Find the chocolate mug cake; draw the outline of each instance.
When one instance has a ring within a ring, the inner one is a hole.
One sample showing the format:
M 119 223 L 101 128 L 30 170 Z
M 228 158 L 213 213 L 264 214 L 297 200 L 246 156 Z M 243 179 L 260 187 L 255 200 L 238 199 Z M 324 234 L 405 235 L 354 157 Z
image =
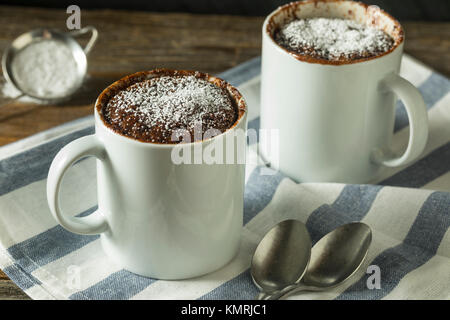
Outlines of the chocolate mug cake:
M 238 109 L 234 100 L 226 88 L 225 81 L 208 81 L 209 75 L 198 72 L 185 72 L 160 69 L 155 77 L 132 83 L 127 87 L 115 93 L 103 107 L 101 111 L 105 124 L 116 132 L 128 137 L 145 142 L 168 144 L 178 143 L 180 139 L 173 139 L 180 130 L 186 130 L 191 137 L 191 141 L 199 140 L 194 135 L 195 127 L 201 125 L 202 136 L 210 129 L 219 130 L 216 132 L 221 133 L 232 127 L 238 118 Z
M 314 58 L 332 61 L 349 61 L 375 57 L 389 51 L 393 46 L 395 42 L 392 37 L 382 30 L 373 26 L 363 24 L 349 19 L 317 17 L 315 18 L 296 19 L 287 23 L 279 28 L 274 35 L 275 41 L 282 47 L 289 51 Z

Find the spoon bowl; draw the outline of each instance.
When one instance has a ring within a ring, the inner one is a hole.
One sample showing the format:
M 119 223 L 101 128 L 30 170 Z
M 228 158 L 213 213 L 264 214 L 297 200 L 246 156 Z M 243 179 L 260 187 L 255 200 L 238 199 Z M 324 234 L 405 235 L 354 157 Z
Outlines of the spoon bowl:
M 296 220 L 285 220 L 276 225 L 267 233 L 259 244 L 252 258 L 251 271 L 251 275 L 255 284 L 263 293 L 259 298 L 261 299 L 299 281 L 304 274 L 307 268 L 311 253 L 311 241 L 305 225 L 301 222 Z
M 311 259 L 305 274 L 299 283 L 286 287 L 277 294 L 275 298 L 280 298 L 285 297 L 289 294 L 300 291 L 322 291 L 338 285 L 352 276 L 361 266 L 366 256 L 372 240 L 372 235 L 370 227 L 363 223 L 359 222 L 354 222 L 339 227 L 329 233 L 319 240 L 313 247 L 311 251 Z
M 359 268 L 368 252 L 372 237 L 370 228 L 365 223 L 356 222 L 343 225 L 334 230 L 326 235 L 317 242 L 312 249 L 311 254 L 311 259 L 305 275 L 302 280 L 303 284 L 309 286 L 323 288 L 328 288 L 336 285 L 344 281 L 356 272 Z

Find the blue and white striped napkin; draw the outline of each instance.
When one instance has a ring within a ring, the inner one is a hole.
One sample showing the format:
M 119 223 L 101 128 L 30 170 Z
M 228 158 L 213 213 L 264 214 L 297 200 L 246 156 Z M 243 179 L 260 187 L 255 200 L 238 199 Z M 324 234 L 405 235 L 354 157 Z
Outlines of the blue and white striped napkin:
M 48 210 L 46 196 L 46 178 L 49 166 L 56 152 L 70 141 L 93 132 L 93 118 L 87 117 L 10 145 L 0 148 L 0 268 L 33 299 L 253 299 L 257 293 L 249 273 L 251 256 L 259 240 L 276 223 L 290 217 L 305 222 L 314 242 L 334 228 L 347 222 L 361 220 L 373 228 L 373 242 L 363 268 L 348 281 L 326 292 L 297 294 L 288 299 L 450 299 L 450 134 L 450 81 L 409 57 L 404 56 L 401 73 L 421 90 L 429 109 L 430 132 L 428 144 L 420 160 L 408 167 L 388 169 L 370 185 L 319 184 L 311 183 L 297 184 L 279 173 L 272 175 L 260 175 L 261 166 L 247 165 L 243 238 L 239 252 L 233 261 L 218 271 L 198 278 L 179 281 L 162 281 L 138 276 L 123 269 L 108 259 L 102 251 L 98 236 L 79 236 L 66 231 L 55 222 Z M 62 203 L 65 210 L 74 215 L 91 213 L 96 207 L 96 184 L 95 163 L 92 158 L 76 163 L 65 177 L 62 190 Z M 249 105 L 249 128 L 259 128 L 259 82 L 260 62 L 258 58 L 219 75 L 240 88 Z M 393 145 L 398 151 L 405 147 L 409 129 L 404 108 L 398 108 Z M 365 272 L 370 264 L 380 267 L 380 289 L 368 289 L 367 282 L 369 275 Z M 254 156 L 256 145 L 251 145 L 249 154 Z

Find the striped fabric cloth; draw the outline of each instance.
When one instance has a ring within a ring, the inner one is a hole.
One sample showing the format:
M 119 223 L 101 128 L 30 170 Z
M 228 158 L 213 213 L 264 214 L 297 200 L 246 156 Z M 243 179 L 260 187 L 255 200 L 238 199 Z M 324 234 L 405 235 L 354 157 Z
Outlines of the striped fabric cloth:
M 46 178 L 49 166 L 55 154 L 70 141 L 93 132 L 93 119 L 88 117 L 4 147 L 0 149 L 0 268 L 33 299 L 252 299 L 258 294 L 249 274 L 251 256 L 259 240 L 276 223 L 289 217 L 305 222 L 314 243 L 322 236 L 339 225 L 352 221 L 363 221 L 372 227 L 373 241 L 364 266 L 348 281 L 326 292 L 296 294 L 288 299 L 450 299 L 450 115 L 450 81 L 405 55 L 400 73 L 420 89 L 429 109 L 430 132 L 428 144 L 420 160 L 407 167 L 388 169 L 370 185 L 296 183 L 279 173 L 272 175 L 260 175 L 261 166 L 247 165 L 243 233 L 240 250 L 234 260 L 218 271 L 198 278 L 179 281 L 161 281 L 132 274 L 109 260 L 102 251 L 98 236 L 79 236 L 66 231 L 55 222 L 48 210 L 46 196 Z M 69 172 L 63 181 L 62 203 L 67 213 L 75 215 L 87 215 L 96 208 L 96 185 L 95 160 L 89 159 L 78 162 Z M 260 62 L 259 57 L 220 75 L 241 89 L 249 105 L 249 127 L 258 129 L 259 125 L 259 82 Z M 403 108 L 398 108 L 393 145 L 399 151 L 406 146 L 409 131 L 407 117 Z M 366 271 L 371 264 L 380 267 L 380 288 L 370 289 L 366 285 L 370 275 Z M 250 145 L 249 156 L 255 156 L 256 145 Z

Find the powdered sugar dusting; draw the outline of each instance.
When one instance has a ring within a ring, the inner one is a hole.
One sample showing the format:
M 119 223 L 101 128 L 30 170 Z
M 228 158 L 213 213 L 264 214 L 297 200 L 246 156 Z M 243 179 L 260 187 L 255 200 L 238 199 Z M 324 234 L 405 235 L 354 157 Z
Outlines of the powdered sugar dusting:
M 278 32 L 275 37 L 276 41 L 281 45 L 300 54 L 308 55 L 317 58 L 329 60 L 356 59 L 375 56 L 385 52 L 391 49 L 394 43 L 393 39 L 386 33 L 374 27 L 358 23 L 352 20 L 324 18 L 312 18 L 295 20 L 283 26 Z
M 136 83 L 115 95 L 108 103 L 103 112 L 106 120 L 116 129 L 129 136 L 142 140 L 153 142 L 169 143 L 174 130 L 185 129 L 192 133 L 196 125 L 201 123 L 203 132 L 212 128 L 222 132 L 231 126 L 235 121 L 236 111 L 226 90 L 204 79 L 192 75 L 184 76 L 163 76 Z
M 12 62 L 12 72 L 17 82 L 21 89 L 40 98 L 52 98 L 64 96 L 69 91 L 73 89 L 78 84 L 77 64 L 71 51 L 64 43 L 52 40 L 44 40 L 31 43 L 20 51 L 16 55 Z

